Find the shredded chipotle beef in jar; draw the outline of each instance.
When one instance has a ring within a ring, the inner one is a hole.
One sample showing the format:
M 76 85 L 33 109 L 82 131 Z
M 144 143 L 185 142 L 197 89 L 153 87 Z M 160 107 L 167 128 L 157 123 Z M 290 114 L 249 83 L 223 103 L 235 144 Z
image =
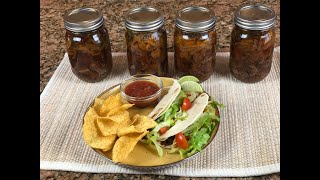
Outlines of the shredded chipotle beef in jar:
M 174 35 L 175 63 L 175 68 L 179 76 L 190 75 L 196 76 L 200 81 L 205 81 L 213 74 L 215 65 L 216 57 L 216 33 L 214 28 L 215 24 L 215 19 L 213 11 L 209 9 L 202 7 L 189 7 L 179 11 L 176 17 L 176 26 Z
M 275 23 L 275 14 L 272 9 L 261 5 L 256 5 L 252 6 L 245 6 L 238 9 L 235 14 L 235 26 L 233 30 L 231 35 L 230 58 L 229 67 L 230 65 L 230 70 L 233 76 L 241 81 L 248 83 L 253 83 L 258 82 L 264 79 L 269 73 L 271 69 L 275 38 L 275 31 L 274 27 Z
M 95 9 L 89 8 L 80 8 L 72 11 L 65 16 L 65 23 L 66 33 L 65 37 L 66 41 L 66 47 L 68 54 L 69 60 L 71 65 L 72 71 L 78 78 L 87 82 L 96 82 L 100 81 L 106 77 L 111 71 L 112 67 L 112 60 L 110 43 L 108 34 L 107 29 L 103 28 L 104 20 L 101 13 Z
M 215 64 L 216 58 L 216 49 L 215 51 L 216 43 L 216 34 L 214 30 L 207 32 L 199 32 L 195 33 L 191 32 L 185 32 L 179 29 L 176 29 L 174 35 L 175 60 L 175 65 L 177 72 L 179 76 L 190 75 L 196 76 L 200 81 L 205 81 L 211 76 L 214 71 Z
M 167 44 L 167 34 L 163 24 L 164 24 L 164 19 L 160 11 L 154 8 L 150 7 L 143 7 L 130 10 L 125 16 L 126 34 L 125 34 L 127 45 L 127 50 L 128 66 L 130 75 L 141 74 L 151 74 L 159 76 L 168 76 L 168 67 Z

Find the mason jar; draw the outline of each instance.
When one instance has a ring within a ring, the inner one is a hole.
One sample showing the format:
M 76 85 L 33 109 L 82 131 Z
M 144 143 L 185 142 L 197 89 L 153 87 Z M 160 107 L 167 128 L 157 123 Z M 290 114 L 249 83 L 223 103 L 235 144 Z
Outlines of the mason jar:
M 176 14 L 175 25 L 176 25 L 174 35 L 174 56 L 176 73 L 180 76 L 188 75 L 192 75 L 196 77 L 201 81 L 205 81 L 213 74 L 215 66 L 216 58 L 216 42 L 217 40 L 215 28 L 216 19 L 212 10 L 204 7 L 188 7 L 181 10 Z
M 275 30 L 276 16 L 274 11 L 270 8 L 263 5 L 248 5 L 240 7 L 236 10 L 234 18 L 234 28 L 231 35 L 230 54 L 230 59 L 229 64 L 230 70 L 233 76 L 239 80 L 243 82 L 249 83 L 253 83 L 258 82 L 262 80 L 269 74 L 272 65 L 272 61 L 275 39 Z
M 125 33 L 127 48 L 127 53 L 128 67 L 130 75 L 141 74 L 151 74 L 159 76 L 167 76 L 168 72 L 168 66 L 167 43 L 167 35 L 166 30 L 164 26 L 164 18 L 162 14 L 158 9 L 151 7 L 141 7 L 129 10 L 125 15 L 125 21 L 126 33 Z
M 72 72 L 80 79 L 87 82 L 97 82 L 102 80 L 111 72 L 112 66 L 112 59 L 110 43 L 108 32 L 104 25 L 104 19 L 102 15 L 98 10 L 91 8 L 80 8 L 71 11 L 64 16 L 64 23 L 66 31 L 65 37 L 66 43 L 66 48 L 71 66 Z

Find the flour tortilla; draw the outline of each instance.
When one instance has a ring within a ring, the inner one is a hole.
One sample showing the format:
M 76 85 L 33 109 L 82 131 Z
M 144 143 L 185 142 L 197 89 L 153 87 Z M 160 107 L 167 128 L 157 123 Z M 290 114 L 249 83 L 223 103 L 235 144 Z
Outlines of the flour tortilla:
M 169 108 L 172 103 L 176 98 L 179 94 L 181 90 L 181 87 L 178 81 L 177 80 L 173 80 L 173 83 L 168 92 L 160 101 L 148 116 L 154 120 L 155 120 L 159 117 Z

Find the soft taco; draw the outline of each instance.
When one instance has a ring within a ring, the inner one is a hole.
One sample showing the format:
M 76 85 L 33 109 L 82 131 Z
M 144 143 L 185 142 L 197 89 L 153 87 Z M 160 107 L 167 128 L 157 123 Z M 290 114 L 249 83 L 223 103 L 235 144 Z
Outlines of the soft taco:
M 222 107 L 223 105 L 217 102 L 211 97 L 203 91 L 203 89 L 196 78 L 193 78 L 192 81 L 180 81 L 174 80 L 168 92 L 161 100 L 149 115 L 152 118 L 159 124 L 146 135 L 142 141 L 150 144 L 154 144 L 160 157 L 163 156 L 163 148 L 170 148 L 169 153 L 179 152 L 183 156 L 190 156 L 195 153 L 202 150 L 209 140 L 217 122 L 220 120 L 216 113 L 218 106 Z

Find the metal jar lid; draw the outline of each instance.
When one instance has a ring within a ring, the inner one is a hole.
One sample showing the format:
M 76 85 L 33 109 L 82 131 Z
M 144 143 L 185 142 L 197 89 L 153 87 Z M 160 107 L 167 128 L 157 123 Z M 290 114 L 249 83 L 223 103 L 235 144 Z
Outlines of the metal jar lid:
M 125 25 L 128 29 L 136 31 L 149 31 L 157 29 L 160 27 L 164 24 L 164 18 L 162 14 L 158 9 L 151 7 L 140 7 L 138 8 L 132 9 L 128 11 L 125 15 Z
M 188 7 L 179 11 L 176 15 L 176 27 L 177 27 L 183 30 L 195 32 L 200 31 L 204 31 L 214 27 L 214 26 L 216 22 L 216 17 L 214 16 L 214 12 L 210 9 L 203 7 Z
M 74 10 L 73 10 L 65 15 L 64 18 L 64 25 L 66 29 L 71 31 L 74 32 L 84 32 L 93 30 L 98 28 L 102 26 L 104 22 L 104 19 L 101 13 L 97 9 L 91 8 L 79 8 Z
M 242 28 L 252 30 L 263 30 L 268 29 L 274 26 L 276 22 L 276 16 L 274 11 L 270 8 L 263 5 L 246 5 L 248 6 L 243 6 L 239 8 L 238 9 L 235 13 L 234 21 L 236 25 Z

